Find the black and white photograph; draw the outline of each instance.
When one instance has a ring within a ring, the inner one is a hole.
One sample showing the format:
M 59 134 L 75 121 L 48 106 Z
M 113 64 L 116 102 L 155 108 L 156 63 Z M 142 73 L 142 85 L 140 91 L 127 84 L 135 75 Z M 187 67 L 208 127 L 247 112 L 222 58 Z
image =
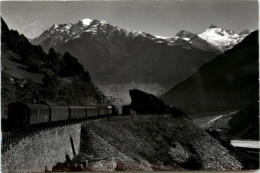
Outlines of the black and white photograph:
M 1 159 L 1 172 L 6 173 L 56 172 L 167 171 L 246 171 L 259 170 L 259 153 L 260 149 L 259 128 L 259 0 L 122 0 L 50 1 L 46 0 L 16 1 L 1 0 L 0 4 L 1 8 Z

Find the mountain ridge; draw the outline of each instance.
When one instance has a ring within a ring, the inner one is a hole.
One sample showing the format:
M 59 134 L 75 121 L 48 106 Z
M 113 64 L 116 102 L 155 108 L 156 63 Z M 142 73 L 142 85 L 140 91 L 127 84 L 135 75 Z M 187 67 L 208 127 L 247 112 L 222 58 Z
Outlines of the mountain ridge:
M 41 36 L 31 40 L 32 43 L 41 45 L 46 52 L 51 46 L 61 52 L 67 51 L 71 53 L 73 56 L 78 57 L 79 61 L 91 72 L 94 81 L 98 83 L 128 83 L 133 81 L 138 82 L 153 82 L 171 86 L 176 84 L 194 72 L 201 65 L 217 56 L 217 54 L 213 52 L 199 50 L 188 45 L 180 45 L 168 46 L 168 41 L 160 37 L 156 37 L 148 33 L 142 32 L 127 31 L 109 23 L 104 21 L 85 19 L 86 23 L 83 24 L 82 20 L 74 24 L 68 24 L 54 25 L 44 32 L 43 32 Z M 179 68 L 183 65 L 183 69 Z M 164 69 L 163 71 L 159 69 Z
M 249 30 L 245 30 L 237 34 L 235 31 L 221 28 L 216 25 L 216 24 L 212 23 L 206 30 L 201 33 L 199 33 L 195 34 L 188 31 L 182 30 L 177 33 L 175 37 L 169 39 L 170 42 L 169 45 L 173 45 L 180 44 L 189 45 L 200 50 L 202 50 L 214 52 L 220 54 L 232 48 L 237 44 L 242 41 L 245 37 L 251 33 L 251 31 Z
M 170 90 L 161 96 L 167 103 L 182 109 L 186 112 L 192 112 L 194 113 L 202 111 L 211 111 L 232 109 L 236 109 L 247 106 L 257 99 L 258 93 L 258 31 L 254 31 L 241 42 L 232 48 L 199 68 L 198 71 L 182 82 L 175 86 Z

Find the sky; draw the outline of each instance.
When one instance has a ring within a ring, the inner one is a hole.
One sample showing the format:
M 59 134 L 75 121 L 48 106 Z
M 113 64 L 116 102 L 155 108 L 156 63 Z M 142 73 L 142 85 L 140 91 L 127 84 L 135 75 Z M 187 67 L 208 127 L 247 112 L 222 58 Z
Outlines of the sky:
M 162 0 L 147 1 L 141 0 L 132 0 L 130 1 L 93 1 L 63 2 L 65 1 L 47 2 L 1 2 L 1 15 L 9 27 L 9 28 L 17 30 L 29 38 L 34 38 L 38 36 L 45 30 L 54 24 L 75 23 L 84 18 L 103 20 L 107 21 L 112 24 L 130 31 L 142 31 L 158 36 L 171 37 L 175 36 L 178 31 L 185 30 L 195 33 L 201 33 L 213 23 L 222 28 L 233 30 L 238 33 L 246 29 L 254 30 L 258 29 L 258 2 L 255 0 L 248 1 L 234 0 Z

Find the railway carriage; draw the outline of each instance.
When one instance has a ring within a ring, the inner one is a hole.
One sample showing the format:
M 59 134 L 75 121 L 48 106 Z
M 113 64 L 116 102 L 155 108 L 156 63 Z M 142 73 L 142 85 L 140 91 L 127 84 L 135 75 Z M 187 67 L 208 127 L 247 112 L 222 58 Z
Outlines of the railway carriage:
M 13 123 L 11 124 L 14 126 L 19 127 L 19 128 L 37 124 L 45 123 L 49 122 L 50 118 L 50 113 L 49 106 L 41 104 L 26 103 L 16 102 L 14 103 L 9 104 L 8 109 L 8 121 Z
M 78 119 L 82 119 L 86 118 L 86 107 L 84 106 L 69 106 L 70 118 L 70 120 Z
M 74 121 L 78 120 L 82 120 L 86 119 L 90 117 L 103 117 L 113 115 L 117 112 L 115 106 L 112 105 L 108 106 L 103 105 L 99 106 L 58 106 L 39 104 L 29 103 L 16 102 L 8 104 L 8 116 L 7 123 L 8 125 L 7 130 L 16 130 L 31 126 L 37 126 L 35 125 L 54 123 L 64 121 L 74 120 Z
M 64 121 L 69 120 L 69 107 L 67 106 L 49 106 L 50 108 L 50 121 L 53 122 L 60 121 Z
M 87 118 L 93 117 L 97 117 L 99 114 L 99 107 L 95 106 L 86 106 L 87 114 Z

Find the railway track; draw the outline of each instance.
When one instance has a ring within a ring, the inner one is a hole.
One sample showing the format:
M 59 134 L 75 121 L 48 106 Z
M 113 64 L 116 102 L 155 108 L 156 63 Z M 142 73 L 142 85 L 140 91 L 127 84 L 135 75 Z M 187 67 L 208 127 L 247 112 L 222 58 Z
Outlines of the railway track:
M 74 124 L 85 123 L 89 121 L 93 121 L 108 120 L 108 117 L 106 116 L 102 116 L 104 117 L 92 117 L 86 120 L 67 121 L 55 123 L 51 123 L 39 124 L 36 126 L 24 127 L 26 128 L 11 130 L 6 130 L 1 132 L 1 142 L 2 152 L 6 151 L 7 150 L 12 146 L 16 144 L 21 140 L 28 137 L 32 136 L 40 132 L 41 131 L 48 131 L 54 128 L 60 127 L 64 127 L 69 126 Z
M 83 124 L 91 122 L 96 123 L 94 122 L 103 121 L 113 122 L 124 121 L 157 121 L 163 118 L 164 117 L 170 117 L 170 115 L 140 115 L 136 116 L 106 116 L 92 117 L 86 120 L 82 120 L 72 121 L 68 122 L 68 121 L 64 122 L 52 123 L 39 124 L 36 126 L 31 126 L 26 128 L 14 130 L 12 131 L 2 131 L 1 136 L 2 138 L 1 142 L 2 152 L 6 151 L 11 147 L 19 142 L 19 141 L 28 137 L 34 136 L 36 134 L 42 131 L 48 131 L 54 128 L 70 126 L 70 125 L 82 123 Z

